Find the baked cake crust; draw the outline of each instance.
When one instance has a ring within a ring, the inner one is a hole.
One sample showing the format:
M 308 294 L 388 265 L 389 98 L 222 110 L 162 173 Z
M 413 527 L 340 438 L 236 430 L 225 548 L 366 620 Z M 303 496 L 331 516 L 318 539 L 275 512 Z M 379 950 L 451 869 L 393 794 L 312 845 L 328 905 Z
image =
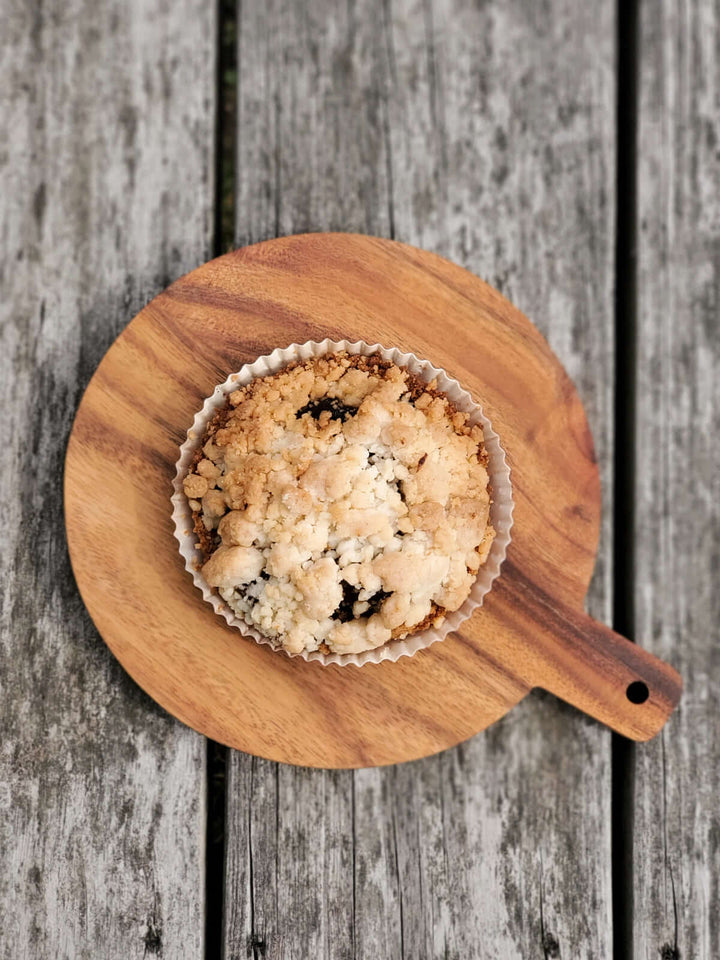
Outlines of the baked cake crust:
M 204 561 L 203 576 L 238 616 L 293 654 L 309 650 L 355 654 L 440 623 L 446 613 L 462 606 L 496 535 L 489 521 L 490 495 L 482 427 L 468 425 L 468 415 L 457 410 L 437 388 L 381 357 L 337 354 L 288 365 L 276 374 L 254 380 L 230 394 L 226 405 L 214 415 L 183 483 Z

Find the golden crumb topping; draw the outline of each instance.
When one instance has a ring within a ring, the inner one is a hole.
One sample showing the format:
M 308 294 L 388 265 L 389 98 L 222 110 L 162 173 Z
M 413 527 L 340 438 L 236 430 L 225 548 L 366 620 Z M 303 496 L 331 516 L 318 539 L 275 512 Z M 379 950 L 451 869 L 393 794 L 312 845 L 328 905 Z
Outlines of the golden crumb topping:
M 213 420 L 184 483 L 205 560 L 203 575 L 238 616 L 292 653 L 319 649 L 341 653 L 361 652 L 424 628 L 463 605 L 495 536 L 489 521 L 490 500 L 482 428 L 472 425 L 436 388 L 377 355 L 364 357 L 340 353 L 292 365 L 274 375 L 258 379 L 230 394 L 228 404 Z

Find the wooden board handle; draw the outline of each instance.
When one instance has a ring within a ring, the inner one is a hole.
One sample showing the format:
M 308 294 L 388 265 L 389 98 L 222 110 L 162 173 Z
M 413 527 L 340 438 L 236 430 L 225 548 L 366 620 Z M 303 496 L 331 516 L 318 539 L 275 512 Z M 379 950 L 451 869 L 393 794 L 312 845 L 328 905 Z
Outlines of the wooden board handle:
M 673 667 L 583 612 L 572 612 L 565 608 L 546 625 L 553 630 L 539 638 L 541 678 L 534 683 L 573 705 L 618 732 L 633 740 L 644 741 L 653 737 L 661 730 L 680 699 L 682 688 L 682 679 Z

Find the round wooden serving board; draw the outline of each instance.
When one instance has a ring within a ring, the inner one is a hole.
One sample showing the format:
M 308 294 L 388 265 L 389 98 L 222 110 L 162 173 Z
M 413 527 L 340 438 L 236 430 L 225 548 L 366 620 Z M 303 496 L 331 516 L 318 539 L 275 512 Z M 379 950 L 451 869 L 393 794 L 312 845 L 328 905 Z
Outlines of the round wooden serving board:
M 241 249 L 208 263 L 172 284 L 134 318 L 104 357 L 81 402 L 67 452 L 65 482 L 66 523 L 72 564 L 81 593 L 99 631 L 127 671 L 159 704 L 188 725 L 222 743 L 273 760 L 320 767 L 355 767 L 393 763 L 426 756 L 466 739 L 500 718 L 534 686 L 544 687 L 630 738 L 644 741 L 659 731 L 680 697 L 681 680 L 672 668 L 585 615 L 582 605 L 594 565 L 600 518 L 599 480 L 588 423 L 573 384 L 539 332 L 510 302 L 472 274 L 433 254 L 388 240 L 345 234 L 291 236 Z M 358 667 L 325 666 L 290 658 L 243 637 L 206 604 L 183 567 L 171 523 L 171 483 L 180 444 L 205 397 L 234 370 L 281 345 L 327 338 L 380 342 L 431 360 L 471 392 L 496 428 L 510 463 L 515 506 L 512 539 L 501 574 L 481 609 L 454 634 L 409 658 Z

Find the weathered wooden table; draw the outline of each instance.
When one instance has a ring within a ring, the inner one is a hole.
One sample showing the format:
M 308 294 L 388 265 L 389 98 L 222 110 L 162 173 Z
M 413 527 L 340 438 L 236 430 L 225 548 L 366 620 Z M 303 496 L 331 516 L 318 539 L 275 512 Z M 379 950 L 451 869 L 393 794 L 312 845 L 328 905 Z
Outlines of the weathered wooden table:
M 604 3 L 570 0 L 381 0 L 214 3 L 158 0 L 6 0 L 0 13 L 0 250 L 2 333 L 2 646 L 0 650 L 0 958 L 13 958 L 367 958 L 582 958 L 715 960 L 720 954 L 720 670 L 719 231 L 720 10 L 709 0 Z M 64 540 L 60 481 L 65 445 L 81 392 L 105 350 L 135 311 L 171 280 L 232 244 L 318 228 L 389 235 L 443 253 L 487 279 L 517 303 L 545 333 L 580 388 L 592 423 L 604 485 L 604 534 L 589 609 L 679 667 L 687 682 L 684 700 L 660 738 L 635 748 L 546 695 L 533 695 L 494 727 L 451 752 L 397 768 L 334 772 L 290 768 L 225 751 L 164 715 L 122 672 L 93 628 L 74 586 Z

